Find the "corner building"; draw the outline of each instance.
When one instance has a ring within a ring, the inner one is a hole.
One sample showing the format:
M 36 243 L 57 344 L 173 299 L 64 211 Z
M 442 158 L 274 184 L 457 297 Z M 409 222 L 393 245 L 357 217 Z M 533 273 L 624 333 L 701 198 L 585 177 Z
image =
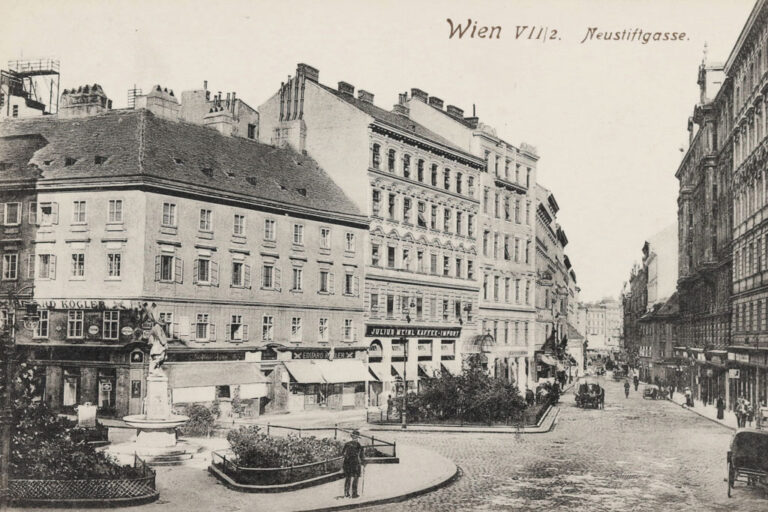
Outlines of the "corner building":
M 315 158 L 371 221 L 365 248 L 365 334 L 372 379 L 369 401 L 373 405 L 384 403 L 399 391 L 399 383 L 406 381 L 409 388 L 417 389 L 419 380 L 432 378 L 439 372 L 460 372 L 463 349 L 477 335 L 478 253 L 479 175 L 485 163 L 413 119 L 404 98 L 389 111 L 374 105 L 374 94 L 361 89 L 355 97 L 355 86 L 341 81 L 335 89 L 319 83 L 319 71 L 305 64 L 299 64 L 294 77 L 282 84 L 277 93 L 259 107 L 261 140 L 279 147 L 290 146 Z
M 255 415 L 265 411 L 364 406 L 366 397 L 366 380 L 362 298 L 364 235 L 369 221 L 312 159 L 287 149 L 276 149 L 242 138 L 226 137 L 209 128 L 163 119 L 147 109 L 102 112 L 73 119 L 49 117 L 0 123 L 1 154 L 22 154 L 14 164 L 18 175 L 35 180 L 34 201 L 4 187 L 2 202 L 22 202 L 24 229 L 34 234 L 33 249 L 23 256 L 16 280 L 32 278 L 41 320 L 33 331 L 18 330 L 17 343 L 45 372 L 44 399 L 56 409 L 66 411 L 86 402 L 98 405 L 100 415 L 120 416 L 142 412 L 148 361 L 148 326 L 138 324 L 138 307 L 154 304 L 153 316 L 165 322 L 169 343 L 166 366 L 174 404 L 241 398 Z M 27 245 L 11 240 L 19 235 L 5 228 L 2 241 L 3 256 Z M 310 372 L 332 376 L 307 383 L 299 377 Z

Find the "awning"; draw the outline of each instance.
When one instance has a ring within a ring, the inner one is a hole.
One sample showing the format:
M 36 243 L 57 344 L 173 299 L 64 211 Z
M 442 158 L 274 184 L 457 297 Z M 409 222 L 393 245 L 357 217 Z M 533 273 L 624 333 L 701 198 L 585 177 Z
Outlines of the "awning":
M 402 373 L 397 369 L 395 365 L 391 365 L 391 376 L 398 378 L 402 380 Z
M 268 379 L 261 374 L 259 362 L 191 362 L 187 363 L 173 363 L 167 364 L 169 372 L 169 387 L 174 388 L 188 388 L 212 386 L 269 383 Z
M 340 383 L 363 382 L 370 380 L 369 373 L 366 369 L 366 365 L 360 360 L 349 360 L 317 361 L 321 368 L 323 377 L 327 383 Z
M 460 374 L 460 372 L 449 367 L 442 363 L 441 364 L 442 371 L 448 373 L 448 374 L 456 376 Z
M 550 366 L 556 366 L 557 362 L 555 358 L 548 354 L 542 354 L 540 359 L 540 363 L 541 362 Z
M 317 363 L 320 361 L 308 360 L 292 360 L 290 361 L 284 361 L 284 364 L 291 376 L 297 383 L 310 384 L 325 383 L 321 366 Z
M 435 370 L 431 363 L 418 363 L 418 369 L 419 377 L 429 379 L 435 378 Z

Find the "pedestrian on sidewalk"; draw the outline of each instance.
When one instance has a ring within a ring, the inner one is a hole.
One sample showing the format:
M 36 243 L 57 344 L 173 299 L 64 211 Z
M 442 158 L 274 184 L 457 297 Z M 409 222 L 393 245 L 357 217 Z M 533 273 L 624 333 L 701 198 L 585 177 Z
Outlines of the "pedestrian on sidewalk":
M 754 410 L 749 400 L 745 400 L 745 415 L 746 425 L 750 428 L 752 427 L 752 423 L 754 420 Z
M 388 395 L 387 404 L 387 419 L 389 419 L 392 413 L 393 403 L 391 394 Z
M 670 385 L 669 388 L 669 397 L 671 401 L 673 398 L 674 393 L 675 389 L 673 385 Z
M 738 397 L 737 400 L 736 405 L 734 409 L 734 413 L 737 419 L 737 427 L 742 429 L 744 421 L 744 401 L 742 397 Z
M 638 390 L 639 380 L 638 376 L 636 374 L 633 378 L 633 380 L 635 391 L 637 391 Z
M 345 444 L 342 451 L 343 463 L 343 473 L 345 478 L 344 491 L 344 497 L 359 498 L 358 489 L 358 483 L 364 461 L 363 446 L 358 442 L 359 434 L 359 430 L 354 430 L 351 435 L 352 439 Z
M 717 419 L 721 420 L 724 419 L 724 414 L 725 404 L 722 396 L 723 395 L 719 396 L 716 402 L 717 414 Z
M 630 384 L 628 380 L 624 382 L 625 397 L 628 398 L 630 390 Z
M 687 407 L 692 407 L 693 405 L 692 399 L 692 395 L 691 391 L 689 387 L 686 387 L 684 394 L 685 396 L 685 403 Z

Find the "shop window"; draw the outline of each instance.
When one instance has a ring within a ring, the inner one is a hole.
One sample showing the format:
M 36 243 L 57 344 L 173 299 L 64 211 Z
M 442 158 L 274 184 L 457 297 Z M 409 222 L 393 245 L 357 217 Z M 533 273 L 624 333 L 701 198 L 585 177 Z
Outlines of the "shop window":
M 98 369 L 98 408 L 105 412 L 114 412 L 116 395 L 116 373 L 115 369 Z
M 63 379 L 62 383 L 63 387 L 62 398 L 62 405 L 65 407 L 70 407 L 75 406 L 79 403 L 80 389 L 80 374 L 79 369 L 73 368 L 65 368 L 63 371 Z
M 383 350 L 381 340 L 374 340 L 369 347 L 368 355 L 369 357 L 369 362 L 380 362 L 382 359 Z
M 217 385 L 215 390 L 216 394 L 216 398 L 220 399 L 221 398 L 231 398 L 231 393 L 230 386 L 228 385 Z

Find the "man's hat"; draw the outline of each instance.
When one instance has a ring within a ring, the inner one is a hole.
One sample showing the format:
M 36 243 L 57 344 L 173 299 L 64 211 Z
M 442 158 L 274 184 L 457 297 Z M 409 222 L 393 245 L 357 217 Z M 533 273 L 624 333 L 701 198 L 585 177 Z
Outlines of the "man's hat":
M 355 429 L 357 430 L 353 430 L 351 434 L 353 436 L 359 436 L 360 434 L 359 430 Z

